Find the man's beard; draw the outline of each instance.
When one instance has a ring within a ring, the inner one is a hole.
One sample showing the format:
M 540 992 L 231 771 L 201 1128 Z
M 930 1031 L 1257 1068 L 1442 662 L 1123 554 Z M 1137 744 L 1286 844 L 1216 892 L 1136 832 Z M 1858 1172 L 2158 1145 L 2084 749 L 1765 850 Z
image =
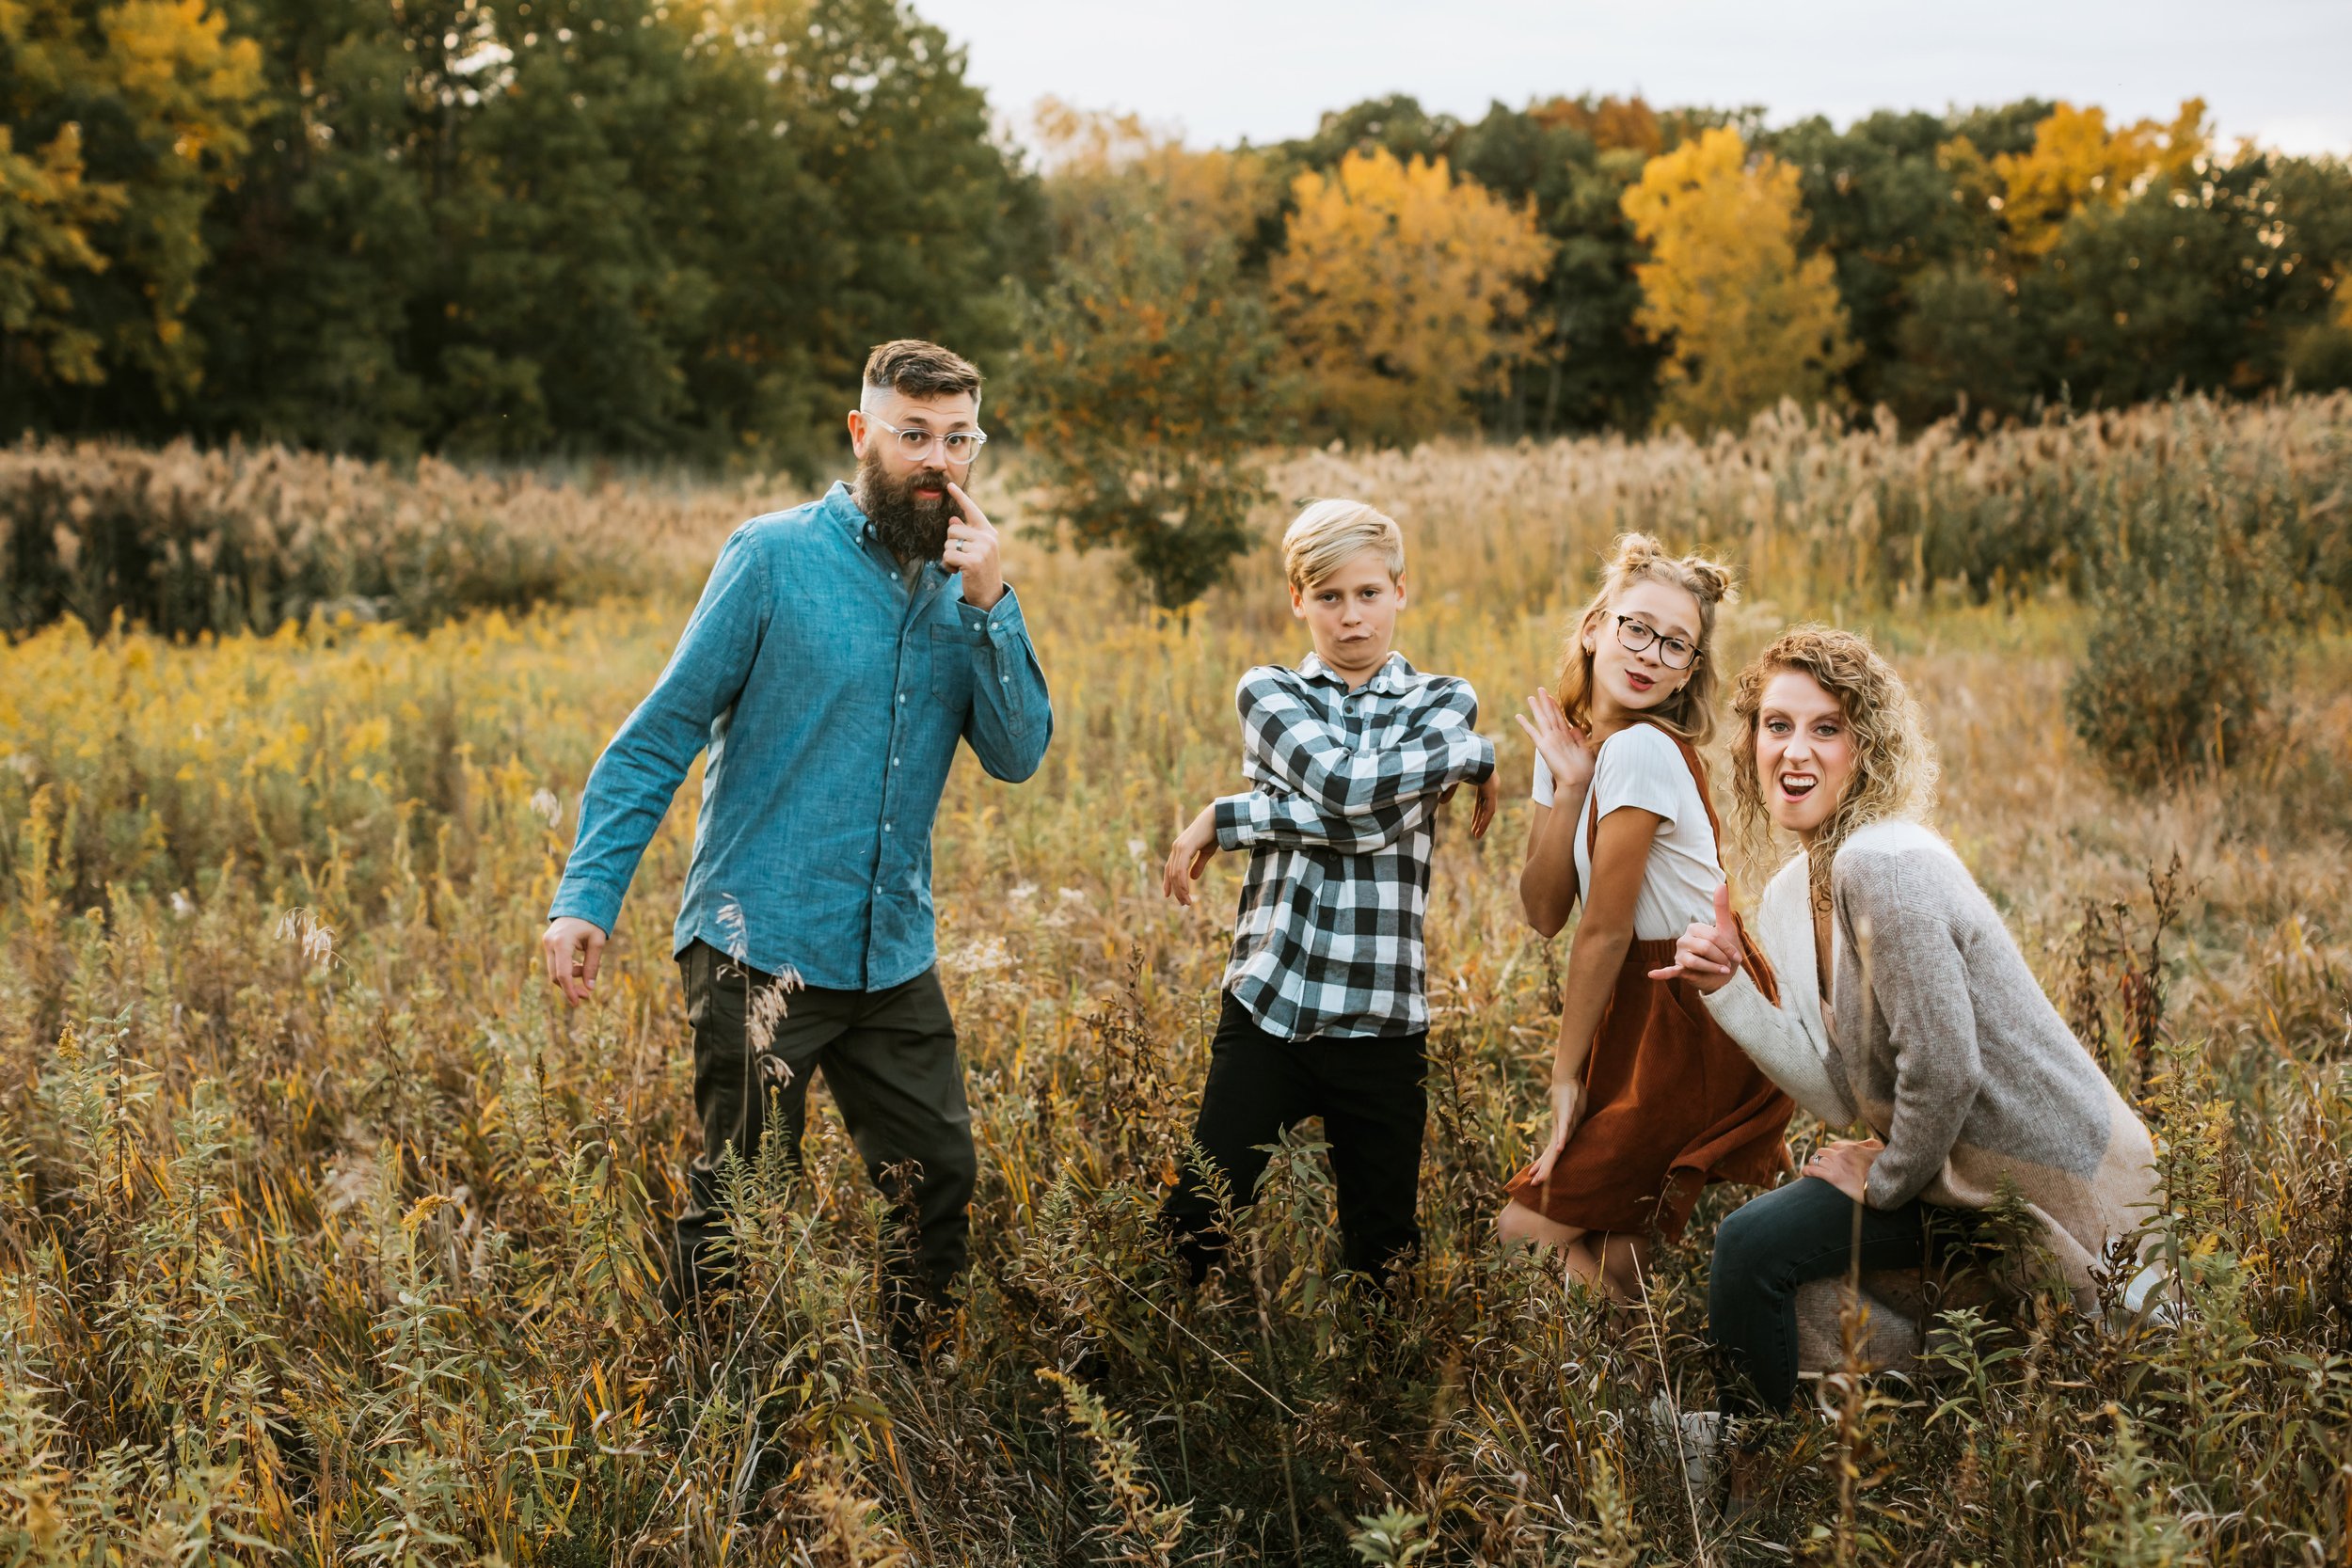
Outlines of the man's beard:
M 958 515 L 944 474 L 924 469 L 899 478 L 887 473 L 877 455 L 869 455 L 859 462 L 858 500 L 883 545 L 901 562 L 942 562 L 950 526 Z M 926 500 L 914 494 L 918 487 L 938 485 L 937 499 Z

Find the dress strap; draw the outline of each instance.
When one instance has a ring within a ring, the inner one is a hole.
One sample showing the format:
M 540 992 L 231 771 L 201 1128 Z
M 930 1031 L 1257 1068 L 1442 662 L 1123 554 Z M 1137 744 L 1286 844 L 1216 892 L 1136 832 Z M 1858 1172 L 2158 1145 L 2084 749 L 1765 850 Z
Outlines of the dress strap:
M 1728 882 L 1728 875 L 1722 865 L 1722 830 L 1719 816 L 1711 801 L 1707 771 L 1694 748 L 1686 739 L 1662 726 L 1656 726 L 1675 741 L 1688 767 L 1717 847 L 1717 870 Z M 1742 919 L 1736 909 L 1732 912 L 1733 925 L 1744 956 L 1743 968 L 1769 1002 L 1777 1006 L 1780 1000 L 1775 974 L 1765 956 L 1747 931 Z M 1598 822 L 1597 795 L 1588 789 L 1586 832 L 1588 857 L 1596 852 Z
M 1721 859 L 1722 830 L 1718 816 L 1711 802 L 1708 780 L 1704 765 L 1692 745 L 1679 736 L 1661 725 L 1654 725 L 1675 742 L 1690 771 L 1717 847 L 1718 870 L 1722 871 Z M 1587 849 L 1589 855 L 1596 847 L 1598 823 L 1597 796 L 1588 788 L 1586 821 Z

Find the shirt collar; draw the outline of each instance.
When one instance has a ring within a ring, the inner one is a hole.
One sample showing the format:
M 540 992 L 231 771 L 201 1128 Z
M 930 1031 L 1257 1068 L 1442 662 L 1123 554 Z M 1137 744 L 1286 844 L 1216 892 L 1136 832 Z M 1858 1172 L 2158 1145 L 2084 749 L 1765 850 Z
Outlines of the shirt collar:
M 870 522 L 856 502 L 854 495 L 847 482 L 836 480 L 819 502 L 829 515 L 854 539 L 862 540 L 873 538 Z
M 1386 659 L 1366 683 L 1367 689 L 1385 696 L 1398 696 L 1407 689 L 1416 672 L 1403 657 L 1392 650 Z M 1311 651 L 1297 668 L 1300 674 L 1309 680 L 1337 684 L 1344 689 L 1350 686 L 1346 678 L 1329 667 L 1317 653 Z
M 819 503 L 851 539 L 875 559 L 895 573 L 901 572 L 898 561 L 882 543 L 870 520 L 858 505 L 850 486 L 845 482 L 836 480 Z M 927 562 L 914 580 L 918 583 L 935 572 L 945 575 L 945 568 L 938 562 Z

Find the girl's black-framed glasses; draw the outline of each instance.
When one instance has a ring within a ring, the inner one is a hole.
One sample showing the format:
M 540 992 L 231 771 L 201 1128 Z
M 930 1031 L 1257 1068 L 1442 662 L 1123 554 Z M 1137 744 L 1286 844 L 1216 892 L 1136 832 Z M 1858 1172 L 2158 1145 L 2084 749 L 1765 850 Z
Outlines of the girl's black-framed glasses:
M 1659 659 L 1669 669 L 1681 670 L 1691 668 L 1699 651 L 1694 643 L 1679 637 L 1662 634 L 1636 616 L 1621 612 L 1614 617 L 1619 641 L 1628 651 L 1638 652 L 1656 644 Z

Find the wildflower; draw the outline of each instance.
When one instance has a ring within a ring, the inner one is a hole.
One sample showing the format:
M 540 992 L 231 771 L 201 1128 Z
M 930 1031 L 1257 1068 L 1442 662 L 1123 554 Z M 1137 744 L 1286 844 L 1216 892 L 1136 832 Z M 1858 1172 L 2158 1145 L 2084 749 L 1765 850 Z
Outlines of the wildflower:
M 1001 937 L 991 935 L 941 954 L 939 961 L 942 968 L 952 974 L 976 974 L 1017 967 L 1017 960 Z
M 413 1235 L 423 1221 L 439 1209 L 454 1201 L 445 1195 L 430 1194 L 419 1198 L 400 1222 L 404 1230 Z
M 1034 883 L 1023 882 L 1015 885 L 1008 891 L 1008 901 L 1015 905 L 1024 904 L 1034 897 L 1039 890 Z
M 533 794 L 529 801 L 530 809 L 544 819 L 551 830 L 560 824 L 563 807 L 560 798 L 550 790 L 543 787 Z
M 777 1027 L 787 1014 L 787 996 L 788 991 L 799 989 L 802 983 L 797 972 L 787 971 L 770 984 L 752 991 L 747 1015 L 747 1035 L 754 1053 L 764 1055 L 772 1042 Z M 788 1069 L 782 1082 L 789 1082 Z
M 286 911 L 276 927 L 275 934 L 278 940 L 297 946 L 305 961 L 324 966 L 333 956 L 335 934 L 332 928 L 320 922 L 313 910 L 298 907 Z
M 184 919 L 193 914 L 196 907 L 193 901 L 184 890 L 174 890 L 169 896 L 169 907 L 174 916 Z
M 1132 837 L 1126 841 L 1126 848 L 1131 858 L 1139 861 L 1144 860 L 1148 847 L 1144 839 Z
M 730 958 L 739 967 L 748 964 L 747 921 L 739 902 L 730 894 L 723 894 L 715 918 L 727 939 L 726 950 Z

